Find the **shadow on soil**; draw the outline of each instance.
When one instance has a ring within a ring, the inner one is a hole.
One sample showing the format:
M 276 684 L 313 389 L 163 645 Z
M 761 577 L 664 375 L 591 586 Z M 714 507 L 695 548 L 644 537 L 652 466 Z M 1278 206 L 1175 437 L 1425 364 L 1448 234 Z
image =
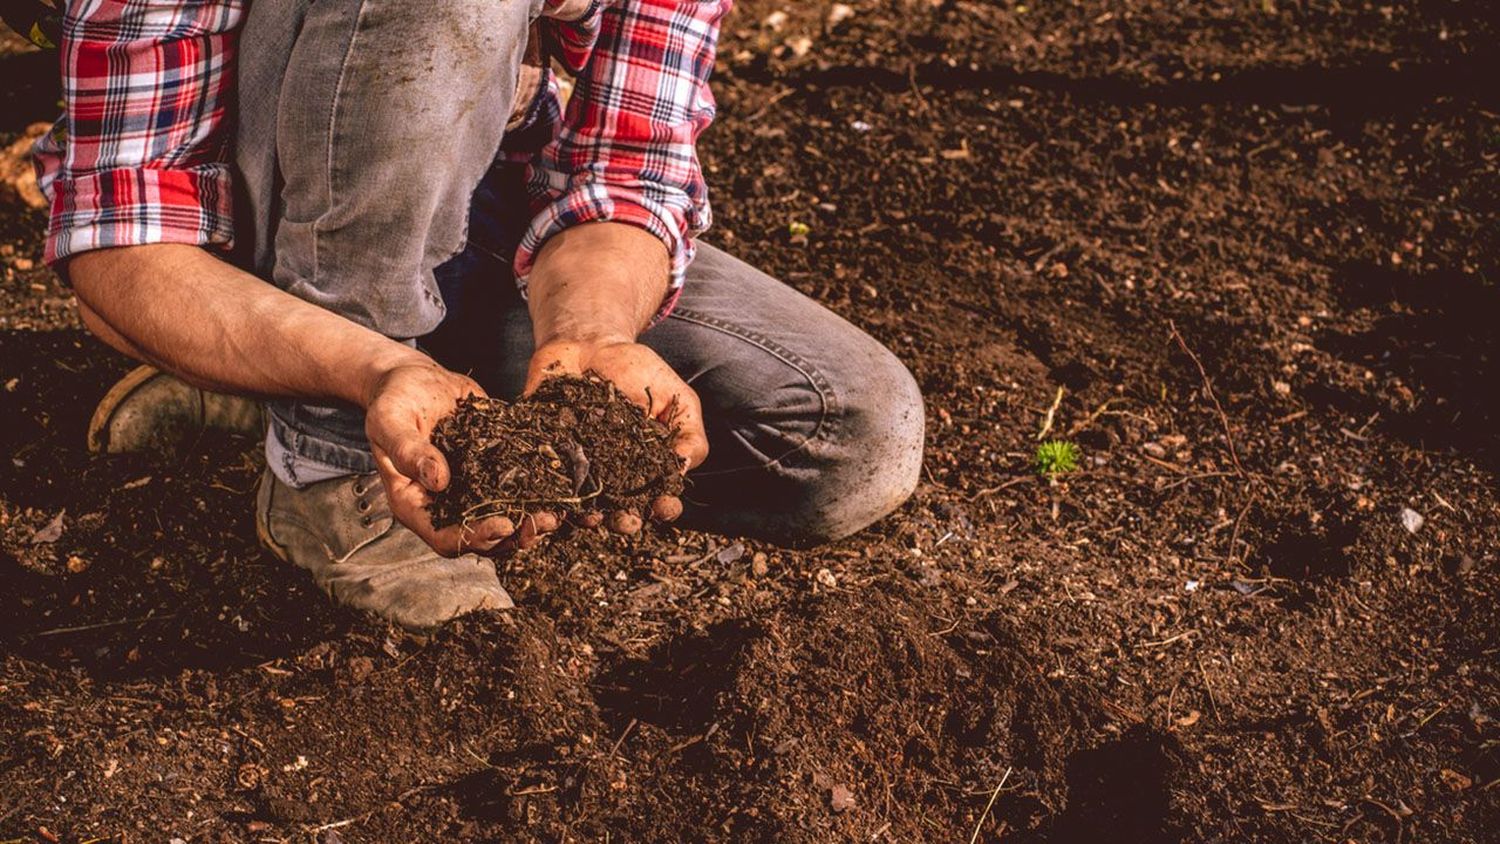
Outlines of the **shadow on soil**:
M 1036 842 L 1079 842 L 1092 841 L 1165 842 L 1181 840 L 1181 833 L 1171 819 L 1171 783 L 1183 764 L 1184 754 L 1176 739 L 1143 726 L 1133 728 L 1113 742 L 1071 754 L 1066 761 L 1067 807 L 1053 822 L 1028 840 Z
M 666 639 L 644 659 L 627 661 L 607 669 L 594 684 L 597 699 L 603 711 L 621 726 L 633 718 L 672 731 L 696 732 L 706 728 L 714 716 L 718 697 L 732 688 L 748 645 L 764 632 L 754 623 L 744 619 L 732 619 L 714 625 L 704 632 Z
M 1491 470 L 1500 469 L 1500 453 L 1494 433 L 1497 421 L 1494 396 L 1500 389 L 1496 358 L 1500 351 L 1500 335 L 1494 323 L 1500 311 L 1500 287 L 1472 275 L 1448 274 L 1418 275 L 1367 265 L 1345 266 L 1336 288 L 1345 308 L 1374 312 L 1373 327 L 1361 333 L 1332 333 L 1319 338 L 1318 346 L 1341 359 L 1364 366 L 1392 385 L 1385 396 L 1329 384 L 1314 397 L 1353 415 L 1380 413 L 1378 427 L 1417 448 L 1465 452 Z
M 1218 103 L 1325 104 L 1349 112 L 1389 113 L 1425 106 L 1436 98 L 1446 96 L 1466 97 L 1488 106 L 1496 104 L 1495 87 L 1484 82 L 1500 72 L 1500 62 L 1492 55 L 1471 55 L 1444 61 L 1396 64 L 1387 56 L 1377 56 L 1343 67 L 1261 67 L 1226 73 L 1215 79 L 1184 79 L 1167 83 L 1148 83 L 1121 76 L 1075 76 L 1053 71 L 1026 71 L 1007 66 L 971 67 L 933 60 L 909 70 L 852 64 L 774 72 L 769 68 L 740 68 L 735 73 L 748 81 L 765 82 L 775 80 L 798 89 L 843 86 L 877 87 L 892 91 L 904 91 L 914 84 L 928 85 L 940 91 L 1019 87 L 1061 93 L 1082 102 L 1127 105 L 1151 104 L 1187 107 Z
M 0 332 L 0 382 L 11 385 L 0 402 L 0 500 L 8 505 L 0 525 L 0 595 L 5 595 L 6 611 L 0 621 L 0 649 L 61 668 L 81 669 L 99 678 L 173 675 L 185 668 L 231 668 L 287 655 L 329 637 L 351 620 L 312 588 L 305 576 L 257 549 L 252 520 L 256 444 L 212 435 L 169 457 L 89 455 L 85 445 L 88 411 L 127 364 L 79 330 Z M 38 541 L 38 533 L 61 515 L 61 532 L 49 541 Z
M 35 115 L 54 115 L 59 112 L 60 85 L 59 58 L 55 51 L 33 51 L 0 57 L 0 79 L 5 80 L 0 86 L 0 133 L 18 132 L 36 120 Z

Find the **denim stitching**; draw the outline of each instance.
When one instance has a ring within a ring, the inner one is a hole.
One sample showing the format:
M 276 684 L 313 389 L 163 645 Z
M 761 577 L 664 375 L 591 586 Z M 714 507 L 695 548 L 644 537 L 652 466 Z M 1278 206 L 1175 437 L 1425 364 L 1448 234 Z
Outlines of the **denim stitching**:
M 334 198 L 338 193 L 335 182 L 339 172 L 335 165 L 334 156 L 337 145 L 339 111 L 350 61 L 366 14 L 366 2 L 361 1 L 351 27 L 333 94 L 330 100 L 326 141 L 327 145 L 325 159 L 327 192 L 325 212 L 312 221 L 311 229 L 312 235 L 312 278 L 309 282 L 315 285 L 320 273 L 319 244 L 324 231 L 319 226 L 333 206 Z
M 837 433 L 842 417 L 842 405 L 831 385 L 815 367 L 792 351 L 759 333 L 678 304 L 668 317 L 713 329 L 738 338 L 771 354 L 806 378 L 818 394 L 822 407 L 817 426 L 812 434 L 785 453 L 756 468 L 766 468 L 780 464 L 782 460 L 803 450 L 813 441 L 830 439 Z M 734 469 L 709 474 L 717 476 L 745 470 Z

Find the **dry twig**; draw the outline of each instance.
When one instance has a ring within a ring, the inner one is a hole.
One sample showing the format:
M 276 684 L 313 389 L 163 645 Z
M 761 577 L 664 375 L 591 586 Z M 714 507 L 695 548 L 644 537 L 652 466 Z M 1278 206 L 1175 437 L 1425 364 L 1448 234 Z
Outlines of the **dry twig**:
M 1227 445 L 1231 459 L 1240 477 L 1246 477 L 1247 473 L 1240 461 L 1231 427 L 1227 416 L 1212 386 L 1211 381 L 1201 361 L 1188 345 L 1173 320 L 1169 320 L 1171 335 L 1192 361 L 1199 372 L 1204 391 L 1214 406 L 1224 431 Z
M 1057 390 L 1054 400 L 1046 413 L 1043 424 L 1036 437 L 1036 441 L 1042 441 L 1051 430 L 1053 426 L 1056 412 L 1058 409 L 1065 393 L 1065 387 L 1060 385 Z
M 988 817 L 997 798 L 1001 790 L 1011 774 L 1013 767 L 1008 767 L 1004 775 L 991 794 L 988 802 L 975 828 L 970 840 L 969 844 L 974 844 L 978 839 L 984 823 Z

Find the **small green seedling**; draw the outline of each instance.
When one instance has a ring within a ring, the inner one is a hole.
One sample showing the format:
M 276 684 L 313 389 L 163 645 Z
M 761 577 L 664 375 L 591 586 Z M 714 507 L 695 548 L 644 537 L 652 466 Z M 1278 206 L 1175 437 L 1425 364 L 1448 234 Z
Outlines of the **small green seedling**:
M 1034 459 L 1037 472 L 1041 475 L 1050 477 L 1059 474 L 1071 472 L 1077 469 L 1081 454 L 1078 446 L 1071 442 L 1062 440 L 1053 440 L 1037 445 Z

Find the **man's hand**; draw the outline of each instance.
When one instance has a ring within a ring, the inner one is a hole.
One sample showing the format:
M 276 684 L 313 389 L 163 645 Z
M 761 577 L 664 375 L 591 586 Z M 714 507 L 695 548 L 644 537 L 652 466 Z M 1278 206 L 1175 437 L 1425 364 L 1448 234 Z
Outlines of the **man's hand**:
M 654 352 L 635 340 L 651 321 L 668 290 L 670 260 L 662 241 L 643 229 L 617 222 L 596 222 L 573 227 L 553 236 L 540 251 L 529 282 L 530 308 L 537 347 L 530 363 L 526 388 L 528 394 L 549 376 L 581 375 L 590 369 L 611 382 L 626 396 L 656 418 L 678 429 L 674 447 L 689 469 L 701 464 L 709 452 L 698 395 Z M 679 499 L 658 499 L 651 514 L 611 513 L 610 528 L 626 534 L 638 530 L 646 514 L 668 522 L 682 512 Z M 604 513 L 585 514 L 584 524 L 598 524 Z
M 567 375 L 578 376 L 590 371 L 612 382 L 622 395 L 642 407 L 648 415 L 677 430 L 673 449 L 684 461 L 683 472 L 702 464 L 708 452 L 700 401 L 695 391 L 653 351 L 642 344 L 625 341 L 599 343 L 557 341 L 538 347 L 530 362 L 525 392 L 529 396 L 548 378 Z M 653 503 L 652 512 L 638 514 L 621 511 L 610 515 L 608 526 L 617 533 L 632 534 L 639 530 L 646 515 L 661 521 L 673 521 L 683 512 L 680 499 L 664 496 Z M 584 513 L 582 521 L 585 526 L 594 526 L 605 521 L 603 512 Z M 521 547 L 531 547 L 545 534 L 545 529 L 522 538 Z M 549 528 L 558 524 L 552 514 L 541 514 Z
M 488 552 L 516 533 L 517 527 L 508 517 L 496 516 L 472 523 L 435 530 L 427 509 L 432 494 L 444 490 L 450 482 L 450 469 L 442 453 L 431 442 L 432 431 L 439 421 L 454 410 L 458 401 L 470 395 L 485 395 L 479 385 L 467 377 L 447 370 L 433 362 L 412 360 L 387 369 L 371 385 L 365 396 L 366 432 L 394 517 L 443 555 L 452 557 L 469 551 Z M 533 536 L 539 532 L 535 519 L 527 519 Z
M 550 376 L 579 375 L 591 370 L 612 383 L 627 398 L 642 407 L 648 415 L 676 429 L 674 449 L 685 462 L 684 471 L 696 468 L 708 455 L 708 443 L 704 427 L 701 404 L 696 392 L 651 349 L 639 343 L 624 341 L 597 343 L 556 341 L 538 348 L 531 359 L 525 390 L 528 395 Z

